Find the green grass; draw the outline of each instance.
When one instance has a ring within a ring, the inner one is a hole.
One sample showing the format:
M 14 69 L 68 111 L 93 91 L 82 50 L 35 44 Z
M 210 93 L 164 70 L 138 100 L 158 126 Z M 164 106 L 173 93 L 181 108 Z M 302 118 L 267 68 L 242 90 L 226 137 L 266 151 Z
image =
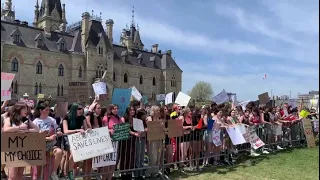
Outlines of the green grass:
M 276 154 L 262 155 L 258 157 L 252 158 L 247 158 L 243 160 L 238 164 L 233 167 L 227 167 L 209 168 L 203 169 L 203 171 L 199 173 L 190 172 L 184 173 L 173 172 L 169 177 L 173 180 L 209 180 L 213 179 L 226 180 L 302 180 L 315 180 L 319 179 L 319 146 L 308 149 L 306 148 L 285 150 Z

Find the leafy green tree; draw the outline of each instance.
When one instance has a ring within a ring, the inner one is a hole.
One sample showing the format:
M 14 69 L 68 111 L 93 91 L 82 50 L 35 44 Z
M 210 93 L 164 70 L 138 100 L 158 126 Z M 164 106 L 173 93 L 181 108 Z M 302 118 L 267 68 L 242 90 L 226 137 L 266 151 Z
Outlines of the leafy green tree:
M 194 86 L 189 93 L 189 96 L 191 96 L 191 98 L 196 100 L 197 102 L 201 101 L 199 102 L 207 101 L 211 101 L 213 96 L 213 90 L 211 84 L 207 82 L 202 81 L 198 81 Z

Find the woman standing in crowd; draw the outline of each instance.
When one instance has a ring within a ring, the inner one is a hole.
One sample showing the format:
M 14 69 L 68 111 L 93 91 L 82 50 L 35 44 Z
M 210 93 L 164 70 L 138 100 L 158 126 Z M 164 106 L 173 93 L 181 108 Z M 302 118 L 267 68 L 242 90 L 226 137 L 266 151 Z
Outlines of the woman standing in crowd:
M 192 113 L 189 108 L 185 108 L 182 110 L 182 114 L 183 115 L 179 116 L 179 120 L 182 120 L 183 128 L 184 132 L 184 136 L 182 138 L 180 145 L 181 156 L 180 157 L 180 161 L 186 161 L 186 160 L 188 157 L 188 153 L 189 151 L 191 155 L 192 154 L 192 150 L 190 144 L 190 143 L 192 140 L 191 130 L 192 131 L 193 131 L 192 120 Z M 189 158 L 190 160 L 190 157 Z
M 91 108 L 86 117 L 87 130 L 89 130 L 97 128 L 102 127 L 102 120 L 103 116 L 101 116 L 101 105 L 97 103 L 94 101 L 91 106 Z M 84 161 L 84 167 L 83 169 L 85 177 L 84 180 L 90 180 L 91 178 L 90 173 L 91 175 L 92 169 L 92 159 L 88 159 Z
M 88 129 L 87 128 L 86 118 L 83 115 L 83 106 L 79 104 L 75 103 L 73 103 L 70 108 L 70 110 L 68 114 L 63 118 L 63 133 L 66 135 L 74 134 L 79 132 L 83 134 L 85 133 L 84 129 Z M 69 158 L 69 168 L 73 170 L 69 170 L 68 175 L 69 180 L 74 180 L 74 175 L 78 174 L 77 173 L 77 169 L 78 163 L 74 163 L 72 154 L 70 154 Z M 64 136 L 64 148 L 70 153 L 70 145 L 68 141 L 67 136 Z
M 203 120 L 204 128 L 206 128 L 207 130 L 204 131 L 205 150 L 204 155 L 205 156 L 204 161 L 204 167 L 209 166 L 209 161 L 212 151 L 213 144 L 212 139 L 212 129 L 208 129 L 208 123 L 213 123 L 213 120 L 211 118 L 211 111 L 207 111 L 209 110 L 203 108 L 201 112 L 201 117 Z M 213 105 L 212 107 L 214 107 Z
M 213 150 L 214 161 L 214 165 L 220 165 L 220 154 L 223 148 L 223 139 L 224 141 L 223 134 L 223 128 L 227 127 L 223 121 L 222 120 L 222 111 L 215 107 L 212 110 L 213 117 L 212 118 L 214 122 L 213 126 L 213 130 L 215 133 L 216 134 L 220 134 L 220 145 L 218 144 L 212 143 L 213 146 L 212 150 Z M 219 140 L 216 141 L 219 142 Z M 212 140 L 210 141 L 212 142 Z
M 108 109 L 107 113 L 103 118 L 103 125 L 104 127 L 108 127 L 110 134 L 110 136 L 112 136 L 114 132 L 114 125 L 120 124 L 125 122 L 123 117 L 122 119 L 118 114 L 118 106 L 113 104 L 108 105 Z M 114 142 L 116 147 L 117 157 L 116 156 L 117 161 L 116 165 L 112 165 L 104 167 L 103 166 L 103 171 L 104 175 L 102 177 L 103 180 L 112 180 L 113 174 L 119 161 L 119 155 L 118 155 L 120 151 L 118 147 L 119 147 L 120 142 Z
M 169 164 L 173 162 L 173 147 L 170 139 L 167 134 L 165 136 L 165 162 L 170 165 L 165 168 L 165 172 L 166 174 L 170 173 L 170 170 L 171 164 Z M 168 124 L 170 120 L 170 112 L 168 106 L 164 106 L 160 108 L 161 120 L 162 118 L 165 122 L 166 133 L 167 132 L 168 130 Z
M 39 128 L 31 121 L 27 119 L 28 108 L 26 104 L 21 102 L 17 102 L 8 113 L 7 117 L 4 119 L 3 132 L 4 133 L 16 133 L 20 132 L 22 133 L 35 132 L 39 132 Z M 9 176 L 8 180 L 19 180 L 23 179 L 24 167 L 11 167 L 13 168 L 9 168 Z
M 147 170 L 147 175 L 149 175 L 152 177 L 156 177 L 157 174 L 159 170 L 160 161 L 163 147 L 162 149 L 162 140 L 156 140 L 152 141 L 148 141 L 148 144 L 149 142 L 147 153 L 148 151 L 149 167 L 154 167 Z M 147 122 L 156 121 L 161 121 L 160 117 L 160 108 L 157 106 L 155 105 L 150 108 L 150 116 L 147 117 Z
M 41 171 L 43 166 L 39 166 L 33 167 L 33 180 L 37 180 L 37 179 L 41 178 L 41 173 L 44 173 L 44 179 L 49 179 L 49 177 L 50 173 L 52 175 L 50 176 L 52 180 L 57 180 L 59 179 L 56 173 L 61 162 L 63 153 L 60 147 L 60 144 L 57 144 L 57 138 L 58 136 L 62 136 L 62 131 L 58 132 L 57 130 L 58 126 L 55 119 L 49 116 L 50 108 L 49 104 L 47 102 L 43 101 L 39 101 L 36 107 L 35 111 L 34 116 L 36 119 L 33 120 L 33 123 L 40 129 L 40 133 L 42 133 L 46 134 L 46 142 L 47 140 L 46 147 L 46 154 L 47 164 L 46 168 L 43 168 L 44 172 Z M 51 157 L 51 156 L 53 156 L 53 161 Z
M 201 170 L 199 166 L 199 160 L 202 150 L 203 142 L 202 144 L 203 136 L 202 131 L 203 119 L 201 119 L 201 110 L 204 109 L 206 109 L 206 107 L 203 107 L 202 109 L 196 108 L 192 114 L 192 126 L 194 126 L 195 127 L 192 136 L 193 134 L 193 141 L 191 141 L 192 156 L 191 159 L 196 159 L 195 162 L 196 169 L 199 171 Z M 193 160 L 191 163 L 191 167 L 193 167 Z

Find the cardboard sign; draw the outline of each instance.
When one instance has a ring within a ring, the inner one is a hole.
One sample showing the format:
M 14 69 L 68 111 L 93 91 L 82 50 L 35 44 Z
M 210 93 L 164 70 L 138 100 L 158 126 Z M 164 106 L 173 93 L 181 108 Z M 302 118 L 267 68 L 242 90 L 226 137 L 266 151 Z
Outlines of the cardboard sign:
M 68 108 L 68 102 L 58 102 L 56 106 L 55 115 L 57 117 L 62 117 L 67 114 Z
M 268 92 L 265 92 L 265 93 L 258 95 L 259 100 L 259 104 L 266 104 L 270 102 L 270 101 L 269 97 Z
M 112 135 L 112 139 L 114 142 L 118 141 L 125 140 L 129 139 L 130 135 L 129 132 L 130 134 L 130 123 L 122 123 L 120 124 L 114 125 L 114 134 Z
M 75 81 L 77 82 L 69 82 L 68 91 L 68 102 L 72 103 L 75 102 L 87 103 L 89 102 L 88 91 L 88 87 L 87 82 L 81 82 Z
M 183 121 L 181 120 L 169 120 L 168 123 L 168 137 L 180 137 L 184 135 L 183 128 Z
M 43 94 L 38 94 L 38 97 L 36 98 L 40 99 L 44 99 L 45 97 L 45 95 Z
M 11 98 L 11 90 L 10 90 L 12 82 L 15 76 L 15 74 L 9 73 L 7 73 L 1 72 L 1 101 L 2 101 L 10 100 Z
M 163 121 L 148 121 L 147 124 L 148 130 L 147 135 L 147 139 L 148 141 L 163 140 L 165 139 L 164 129 L 164 125 Z
M 257 136 L 256 132 L 251 132 L 253 133 L 250 133 L 249 137 L 249 141 L 251 145 L 252 148 L 257 149 L 265 145 L 265 143 Z
M 36 166 L 46 165 L 46 143 L 45 134 L 35 133 L 1 133 L 1 163 L 6 165 L 8 167 L 15 167 Z
M 91 131 L 87 132 L 83 135 L 79 133 L 68 135 L 68 139 L 70 146 L 70 150 L 73 156 L 74 163 L 75 162 L 77 162 L 92 158 L 106 154 L 115 152 L 114 151 L 114 150 L 108 128 L 107 127 L 104 127 L 100 128 L 92 129 Z
M 104 167 L 114 165 L 116 165 L 117 156 L 118 148 L 118 142 L 113 142 L 114 153 L 111 153 L 100 156 L 93 158 L 92 167 L 93 168 Z
M 302 120 L 304 131 L 305 137 L 306 135 L 307 145 L 309 147 L 315 147 L 315 140 L 313 134 L 312 128 L 312 124 L 310 119 L 304 119 Z

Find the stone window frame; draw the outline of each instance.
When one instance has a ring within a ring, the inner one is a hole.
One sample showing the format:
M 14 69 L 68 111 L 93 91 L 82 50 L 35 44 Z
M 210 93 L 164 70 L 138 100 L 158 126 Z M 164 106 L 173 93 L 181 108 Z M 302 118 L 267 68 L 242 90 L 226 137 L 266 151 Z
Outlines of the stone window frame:
M 139 84 L 142 85 L 143 83 L 144 78 L 143 77 L 141 74 L 139 77 Z
M 42 69 L 43 71 L 43 66 L 41 62 L 42 61 L 38 61 L 36 64 L 36 74 L 41 74 L 43 73 Z
M 19 68 L 19 62 L 17 58 L 15 57 L 14 57 L 11 62 L 11 72 L 18 72 Z
M 60 63 L 58 67 L 58 76 L 64 76 L 64 68 L 63 64 Z

